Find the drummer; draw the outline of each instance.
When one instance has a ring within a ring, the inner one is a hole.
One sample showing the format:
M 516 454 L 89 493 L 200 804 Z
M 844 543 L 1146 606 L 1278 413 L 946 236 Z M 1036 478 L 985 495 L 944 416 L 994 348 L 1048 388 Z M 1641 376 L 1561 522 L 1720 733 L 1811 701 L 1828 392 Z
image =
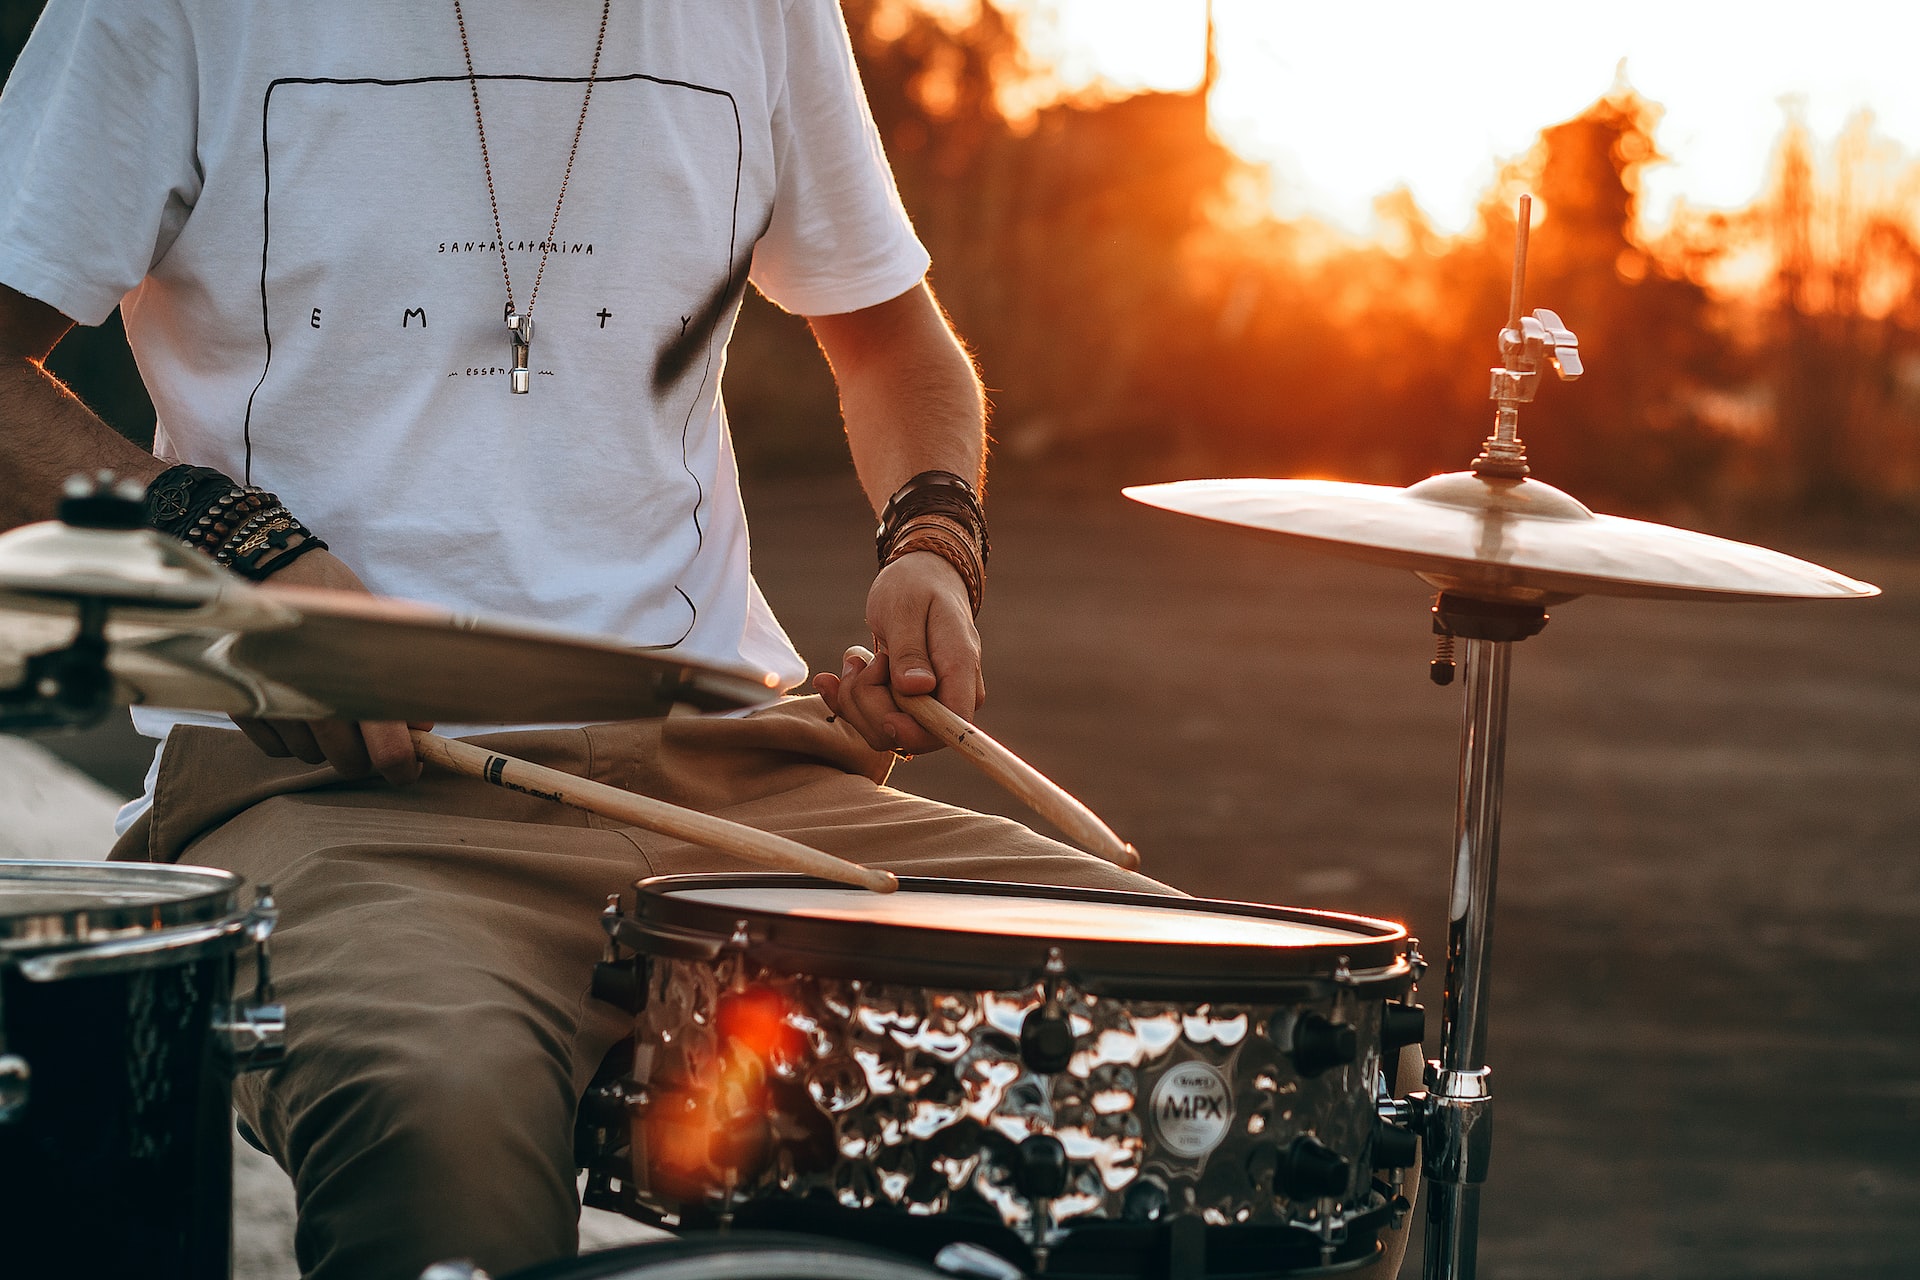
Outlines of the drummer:
M 929 694 L 970 719 L 984 696 L 976 621 L 987 568 L 982 387 L 925 279 L 929 260 L 900 206 L 832 0 L 746 6 L 570 0 L 532 16 L 518 0 L 260 8 L 237 0 L 52 0 L 0 101 L 0 500 L 6 525 L 45 517 L 64 477 L 104 469 L 147 483 L 150 521 L 255 581 L 386 593 L 605 634 L 698 662 L 773 671 L 791 689 L 808 674 L 754 582 L 718 375 L 745 284 L 808 319 L 839 381 L 852 460 L 874 508 L 889 510 L 865 614 L 878 658 L 817 676 L 815 690 L 744 717 L 550 728 L 486 738 L 511 754 L 796 836 L 812 846 L 896 871 L 1155 890 L 1161 887 L 1006 823 L 885 788 L 894 756 L 937 748 L 892 694 Z M 640 876 L 738 866 L 722 856 L 465 780 L 422 775 L 404 724 L 211 720 L 141 710 L 140 728 L 164 740 L 144 797 L 127 808 L 115 857 L 215 864 L 274 887 L 285 917 L 274 946 L 292 1022 L 287 1065 L 238 1089 L 241 1115 L 296 1182 L 298 1263 L 315 1280 L 411 1278 L 434 1259 L 468 1256 L 497 1273 L 575 1251 L 577 1211 L 569 1129 L 581 1089 L 626 1022 L 586 996 L 605 899 Z M 72 323 L 98 324 L 118 305 L 158 413 L 154 457 L 124 442 L 45 372 L 41 361 Z
M 51 0 L 0 102 L 0 524 L 45 518 L 64 478 L 104 468 L 146 484 L 149 522 L 257 582 L 374 592 L 611 635 L 690 661 L 767 670 L 793 690 L 808 673 L 756 586 L 719 383 L 726 343 L 746 284 L 808 320 L 836 376 L 855 470 L 882 523 L 865 614 L 874 651 L 752 715 L 516 730 L 441 725 L 516 756 L 796 837 L 811 846 L 896 872 L 1169 891 L 1009 823 L 886 788 L 894 757 L 937 748 L 894 696 L 926 693 L 970 719 L 984 696 L 977 617 L 988 559 L 982 386 L 926 282 L 929 259 L 901 208 L 833 0 L 723 7 L 700 0 L 568 0 L 531 15 L 522 0 L 263 8 L 236 0 Z M 211 864 L 273 886 L 283 909 L 275 966 L 292 1016 L 286 1065 L 237 1086 L 240 1115 L 296 1184 L 298 1264 L 312 1280 L 409 1280 L 435 1259 L 467 1257 L 498 1273 L 574 1252 L 578 1211 L 570 1135 L 577 1098 L 628 1019 L 586 994 L 606 898 L 642 876 L 741 867 L 724 856 L 461 778 L 422 774 L 404 723 L 239 721 L 140 709 L 135 722 L 162 742 L 144 795 L 123 812 L 115 858 Z M 100 323 L 118 305 L 159 417 L 153 456 L 127 444 L 46 373 L 42 361 L 71 325 Z

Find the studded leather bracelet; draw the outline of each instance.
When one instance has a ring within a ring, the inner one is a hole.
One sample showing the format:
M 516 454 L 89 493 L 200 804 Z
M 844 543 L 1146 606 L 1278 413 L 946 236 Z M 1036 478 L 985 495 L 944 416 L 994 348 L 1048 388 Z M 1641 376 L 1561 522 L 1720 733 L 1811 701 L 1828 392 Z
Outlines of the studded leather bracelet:
M 213 468 L 177 465 L 165 471 L 149 485 L 146 495 L 146 523 L 156 531 L 179 540 L 247 578 L 259 582 L 309 551 L 325 549 L 327 545 L 290 514 L 277 496 L 255 486 L 243 485 Z

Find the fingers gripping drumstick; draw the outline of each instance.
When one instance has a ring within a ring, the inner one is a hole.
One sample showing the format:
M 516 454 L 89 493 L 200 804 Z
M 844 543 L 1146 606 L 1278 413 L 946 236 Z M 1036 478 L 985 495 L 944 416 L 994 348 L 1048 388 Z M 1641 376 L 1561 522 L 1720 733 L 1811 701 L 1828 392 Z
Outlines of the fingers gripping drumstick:
M 937 738 L 981 768 L 983 772 L 1068 835 L 1083 848 L 1127 870 L 1137 870 L 1141 862 L 1136 848 L 1122 839 L 1086 806 L 986 733 L 928 695 L 903 694 L 895 690 L 893 696 L 910 715 Z M 873 654 L 857 645 L 847 651 L 870 664 Z
M 886 894 L 899 886 L 894 874 L 847 861 L 769 832 L 623 790 L 424 731 L 414 730 L 411 734 L 421 761 L 455 772 L 674 837 L 716 848 L 744 859 L 786 871 L 800 872 Z

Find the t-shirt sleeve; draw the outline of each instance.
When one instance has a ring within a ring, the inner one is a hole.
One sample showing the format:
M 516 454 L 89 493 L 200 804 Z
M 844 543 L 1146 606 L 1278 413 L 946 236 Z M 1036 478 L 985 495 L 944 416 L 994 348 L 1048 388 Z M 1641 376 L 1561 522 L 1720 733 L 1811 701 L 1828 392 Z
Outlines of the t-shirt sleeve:
M 49 304 L 82 324 L 99 324 L 169 249 L 199 194 L 201 178 L 196 158 L 197 68 L 187 22 L 173 0 L 51 0 L 0 95 L 0 282 Z
M 806 315 L 839 314 L 886 301 L 913 287 L 925 274 L 930 261 L 902 204 L 864 94 L 843 17 L 834 0 L 790 0 L 786 16 L 786 76 L 773 112 L 776 188 L 770 223 L 754 249 L 751 278 L 760 291 L 784 309 Z

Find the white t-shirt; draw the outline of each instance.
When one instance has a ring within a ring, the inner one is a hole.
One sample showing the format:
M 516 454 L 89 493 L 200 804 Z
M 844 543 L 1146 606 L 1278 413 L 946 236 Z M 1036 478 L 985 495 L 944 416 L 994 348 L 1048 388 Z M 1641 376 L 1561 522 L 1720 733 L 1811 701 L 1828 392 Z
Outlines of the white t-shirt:
M 807 672 L 750 576 L 748 541 L 720 388 L 725 349 L 746 279 L 792 312 L 829 315 L 876 304 L 913 288 L 929 264 L 901 206 L 859 83 L 842 17 L 834 0 L 614 0 L 598 75 L 536 298 L 534 292 L 602 15 L 593 0 L 463 0 L 503 236 L 497 238 L 453 0 L 52 0 L 0 100 L 0 280 L 91 325 L 118 306 L 158 416 L 156 451 L 270 488 L 379 593 L 545 622 L 801 681 Z M 535 319 L 531 394 L 512 395 L 499 239 L 505 241 L 514 300 Z M 661 361 L 685 332 L 684 360 Z

